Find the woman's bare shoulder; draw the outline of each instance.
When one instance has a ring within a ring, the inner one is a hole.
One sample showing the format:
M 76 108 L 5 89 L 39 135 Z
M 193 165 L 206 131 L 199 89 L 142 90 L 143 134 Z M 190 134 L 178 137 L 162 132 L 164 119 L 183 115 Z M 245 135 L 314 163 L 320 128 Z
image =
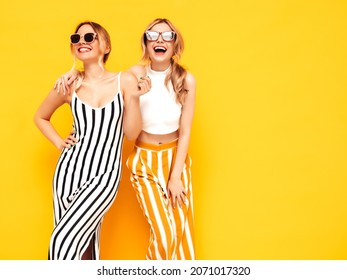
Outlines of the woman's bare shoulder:
M 146 68 L 145 66 L 140 64 L 137 64 L 133 66 L 128 69 L 128 71 L 132 73 L 137 77 L 139 78 L 146 75 Z
M 185 79 L 186 86 L 194 86 L 194 87 L 196 86 L 196 82 L 195 78 L 192 73 L 191 73 L 187 71 L 187 73 Z

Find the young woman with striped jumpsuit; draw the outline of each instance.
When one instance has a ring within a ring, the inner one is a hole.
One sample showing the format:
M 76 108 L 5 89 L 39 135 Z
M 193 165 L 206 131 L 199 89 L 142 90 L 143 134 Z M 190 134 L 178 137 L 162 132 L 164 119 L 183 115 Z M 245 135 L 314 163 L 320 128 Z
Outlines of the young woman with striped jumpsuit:
M 59 90 L 53 88 L 35 113 L 35 123 L 41 131 L 56 147 L 62 151 L 55 170 L 53 181 L 54 227 L 50 240 L 49 255 L 50 260 L 100 259 L 99 245 L 101 224 L 104 216 L 113 203 L 116 196 L 121 176 L 121 162 L 123 138 L 124 133 L 130 140 L 136 138 L 141 129 L 141 115 L 139 107 L 139 97 L 149 89 L 150 84 L 148 79 L 143 79 L 139 87 L 137 79 L 132 73 L 110 73 L 104 66 L 112 49 L 109 35 L 103 27 L 94 22 L 81 22 L 71 37 L 71 51 L 75 57 L 83 62 L 84 70 L 81 75 L 71 87 L 72 95 L 59 94 Z M 52 115 L 58 108 L 66 103 L 70 105 L 73 118 L 73 133 L 64 139 L 58 133 L 50 121 Z

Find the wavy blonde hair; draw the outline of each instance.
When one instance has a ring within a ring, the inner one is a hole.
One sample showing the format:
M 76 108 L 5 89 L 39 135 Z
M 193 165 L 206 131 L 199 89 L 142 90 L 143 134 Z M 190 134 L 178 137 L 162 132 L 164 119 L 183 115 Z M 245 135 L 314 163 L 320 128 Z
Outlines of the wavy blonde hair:
M 112 48 L 111 47 L 111 41 L 110 36 L 106 29 L 99 24 L 95 22 L 91 21 L 86 21 L 79 23 L 76 27 L 74 33 L 77 33 L 80 27 L 84 25 L 90 25 L 93 29 L 94 31 L 97 35 L 98 42 L 101 49 L 105 49 L 109 48 L 109 50 L 107 54 L 106 52 L 102 58 L 101 57 L 98 63 L 100 67 L 104 70 L 104 65 L 108 59 Z M 79 75 L 75 81 L 75 89 L 79 88 L 81 86 L 84 76 L 84 71 L 79 71 Z M 75 55 L 73 55 L 74 59 L 73 67 L 70 69 L 74 69 L 76 66 L 76 59 Z M 73 54 L 73 44 L 70 43 L 70 49 Z
M 170 81 L 176 94 L 177 100 L 183 105 L 185 97 L 188 92 L 188 90 L 184 87 L 185 83 L 185 79 L 187 74 L 187 70 L 181 65 L 178 62 L 183 52 L 184 48 L 184 43 L 182 35 L 179 31 L 168 19 L 164 18 L 157 18 L 150 23 L 144 31 L 150 30 L 154 26 L 160 23 L 164 23 L 168 25 L 175 33 L 174 50 L 174 54 L 171 59 L 171 63 L 170 72 L 169 70 L 165 79 L 165 84 L 167 88 Z M 147 40 L 146 36 L 144 32 L 141 38 L 141 44 L 143 55 L 141 61 L 146 64 L 149 65 L 151 61 L 150 60 L 147 50 Z

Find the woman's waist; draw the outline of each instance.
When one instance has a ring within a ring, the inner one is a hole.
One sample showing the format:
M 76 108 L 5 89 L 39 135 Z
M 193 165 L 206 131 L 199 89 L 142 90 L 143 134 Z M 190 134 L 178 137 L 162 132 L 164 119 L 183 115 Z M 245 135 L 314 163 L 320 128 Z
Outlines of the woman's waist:
M 174 131 L 174 132 L 166 134 L 151 134 L 147 132 L 143 131 L 142 130 L 136 141 L 138 143 L 144 143 L 156 145 L 161 145 L 173 142 L 178 139 L 179 135 L 179 131 L 178 130 Z

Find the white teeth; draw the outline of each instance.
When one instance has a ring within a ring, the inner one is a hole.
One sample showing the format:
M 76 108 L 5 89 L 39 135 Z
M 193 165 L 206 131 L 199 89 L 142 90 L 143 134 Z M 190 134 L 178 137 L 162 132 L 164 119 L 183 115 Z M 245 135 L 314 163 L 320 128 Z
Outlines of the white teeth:
M 153 49 L 157 50 L 161 50 L 166 51 L 166 48 L 162 47 L 156 47 Z
M 83 47 L 78 49 L 80 50 L 78 51 L 83 52 L 87 52 L 91 50 L 88 48 Z

